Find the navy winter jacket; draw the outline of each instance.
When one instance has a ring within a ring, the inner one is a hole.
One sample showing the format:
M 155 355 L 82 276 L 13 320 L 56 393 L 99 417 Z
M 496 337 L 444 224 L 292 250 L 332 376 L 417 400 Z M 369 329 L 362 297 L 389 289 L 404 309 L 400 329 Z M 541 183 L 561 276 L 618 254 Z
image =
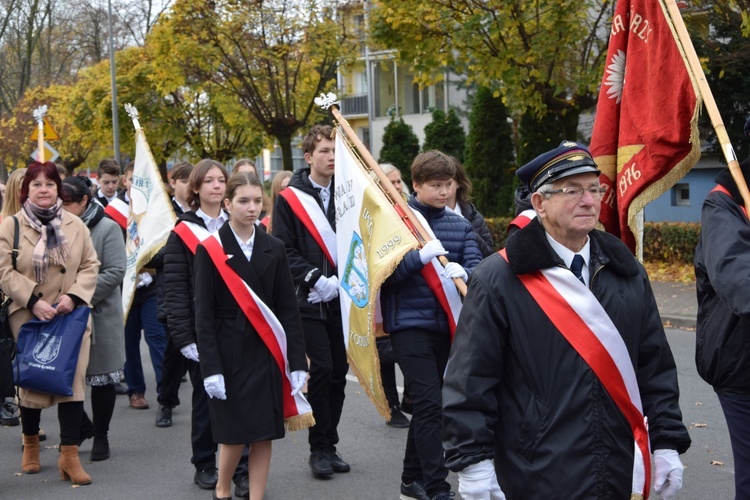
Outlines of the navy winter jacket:
M 447 316 L 421 274 L 422 266 L 418 250 L 412 250 L 406 254 L 394 272 L 385 282 L 381 290 L 381 301 L 384 331 L 392 333 L 411 328 L 417 328 L 449 335 L 449 328 Z M 417 201 L 413 193 L 408 203 L 412 209 L 421 213 L 427 221 L 435 235 L 448 253 L 448 260 L 462 265 L 469 276 L 482 259 L 482 255 L 477 244 L 476 237 L 471 225 L 466 219 L 450 211 L 429 207 Z

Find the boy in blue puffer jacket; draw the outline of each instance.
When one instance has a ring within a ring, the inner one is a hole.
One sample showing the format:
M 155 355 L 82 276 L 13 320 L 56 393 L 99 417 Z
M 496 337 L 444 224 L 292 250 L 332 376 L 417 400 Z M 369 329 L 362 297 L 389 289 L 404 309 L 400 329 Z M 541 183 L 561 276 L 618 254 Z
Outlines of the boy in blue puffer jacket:
M 453 158 L 438 151 L 429 151 L 416 156 L 411 167 L 414 192 L 408 202 L 412 210 L 421 214 L 435 237 L 418 250 L 407 253 L 392 275 L 385 282 L 381 290 L 381 301 L 385 331 L 390 333 L 398 363 L 404 373 L 406 389 L 413 399 L 413 414 L 407 439 L 401 487 L 401 499 L 442 500 L 453 496 L 446 480 L 448 472 L 444 463 L 441 439 L 442 378 L 450 349 L 451 335 L 457 319 L 457 310 L 451 309 L 443 298 L 442 286 L 453 287 L 452 278 L 466 279 L 482 259 L 471 224 L 467 220 L 445 208 L 449 195 L 449 188 L 454 181 L 456 165 Z M 433 268 L 434 259 L 444 254 L 450 262 L 444 269 L 439 263 Z

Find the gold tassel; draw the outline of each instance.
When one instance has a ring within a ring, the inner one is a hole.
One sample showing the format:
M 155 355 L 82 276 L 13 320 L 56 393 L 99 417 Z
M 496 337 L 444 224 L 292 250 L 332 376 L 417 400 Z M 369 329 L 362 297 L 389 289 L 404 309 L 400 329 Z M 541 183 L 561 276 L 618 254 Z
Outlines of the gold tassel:
M 312 412 L 308 412 L 303 414 L 298 415 L 285 419 L 285 425 L 288 432 L 292 432 L 306 429 L 315 425 L 315 420 Z

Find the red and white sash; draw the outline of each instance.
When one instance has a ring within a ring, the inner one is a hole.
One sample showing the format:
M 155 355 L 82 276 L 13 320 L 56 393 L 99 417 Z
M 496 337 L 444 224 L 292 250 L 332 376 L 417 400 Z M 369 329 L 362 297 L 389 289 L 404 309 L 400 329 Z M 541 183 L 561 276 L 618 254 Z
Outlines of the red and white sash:
M 191 253 L 195 254 L 198 245 L 203 244 L 233 295 L 253 326 L 267 345 L 283 374 L 282 384 L 284 407 L 284 416 L 289 431 L 302 429 L 315 425 L 309 404 L 301 394 L 291 397 L 291 373 L 289 369 L 286 354 L 286 337 L 280 323 L 273 313 L 255 294 L 250 288 L 226 263 L 227 257 L 224 252 L 218 237 L 211 238 L 211 234 L 206 229 L 195 223 L 182 221 L 174 228 L 175 232 L 187 246 Z M 271 320 L 266 316 L 266 312 L 270 315 Z M 248 311 L 251 311 L 252 319 Z
M 197 246 L 212 235 L 208 230 L 196 223 L 186 221 L 182 221 L 177 224 L 173 230 L 180 238 L 194 256 L 197 250 Z
M 104 208 L 104 212 L 124 229 L 127 229 L 128 217 L 130 213 L 130 208 L 129 204 L 118 198 L 115 198 Z
M 518 229 L 522 229 L 528 225 L 536 216 L 536 212 L 532 209 L 527 209 L 518 214 L 513 220 L 509 223 L 508 230 L 513 226 L 517 227 Z
M 279 193 L 289 204 L 293 212 L 311 234 L 322 250 L 330 264 L 334 267 L 337 267 L 337 250 L 336 235 L 320 206 L 315 198 L 297 188 L 290 186 Z
M 647 420 L 644 414 L 636 374 L 623 339 L 609 316 L 590 290 L 567 269 L 558 266 L 529 274 L 517 276 L 549 319 L 594 372 L 628 421 L 634 436 L 634 457 L 632 483 L 632 493 L 647 498 L 650 490 L 650 447 Z M 508 261 L 505 248 L 499 252 Z
M 452 280 L 441 276 L 441 273 L 444 268 L 437 258 L 433 258 L 430 262 L 423 267 L 421 274 L 432 291 L 447 316 L 450 330 L 451 342 L 455 334 L 456 327 L 462 307 L 462 302 L 458 291 Z M 418 211 L 414 210 L 413 213 L 419 219 L 421 224 L 433 239 L 437 239 L 425 218 Z
M 201 242 L 225 283 L 247 318 L 255 329 L 274 358 L 278 367 L 282 374 L 282 389 L 284 413 L 284 417 L 287 429 L 291 431 L 305 429 L 315 424 L 310 405 L 301 393 L 292 396 L 291 373 L 287 357 L 287 341 L 285 332 L 280 322 L 271 309 L 263 302 L 243 279 L 227 264 L 228 256 L 224 252 L 220 239 L 217 235 L 212 235 Z

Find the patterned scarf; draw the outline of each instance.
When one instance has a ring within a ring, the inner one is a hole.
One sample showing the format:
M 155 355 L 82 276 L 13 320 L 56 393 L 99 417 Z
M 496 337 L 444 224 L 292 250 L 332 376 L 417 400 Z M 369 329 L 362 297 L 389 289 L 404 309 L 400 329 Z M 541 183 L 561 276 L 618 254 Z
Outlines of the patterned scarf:
M 40 233 L 40 238 L 33 251 L 32 261 L 36 282 L 41 283 L 46 280 L 50 260 L 58 265 L 68 260 L 70 255 L 68 244 L 61 227 L 63 201 L 59 198 L 54 206 L 46 209 L 38 207 L 27 199 L 22 208 L 23 215 L 33 229 Z

